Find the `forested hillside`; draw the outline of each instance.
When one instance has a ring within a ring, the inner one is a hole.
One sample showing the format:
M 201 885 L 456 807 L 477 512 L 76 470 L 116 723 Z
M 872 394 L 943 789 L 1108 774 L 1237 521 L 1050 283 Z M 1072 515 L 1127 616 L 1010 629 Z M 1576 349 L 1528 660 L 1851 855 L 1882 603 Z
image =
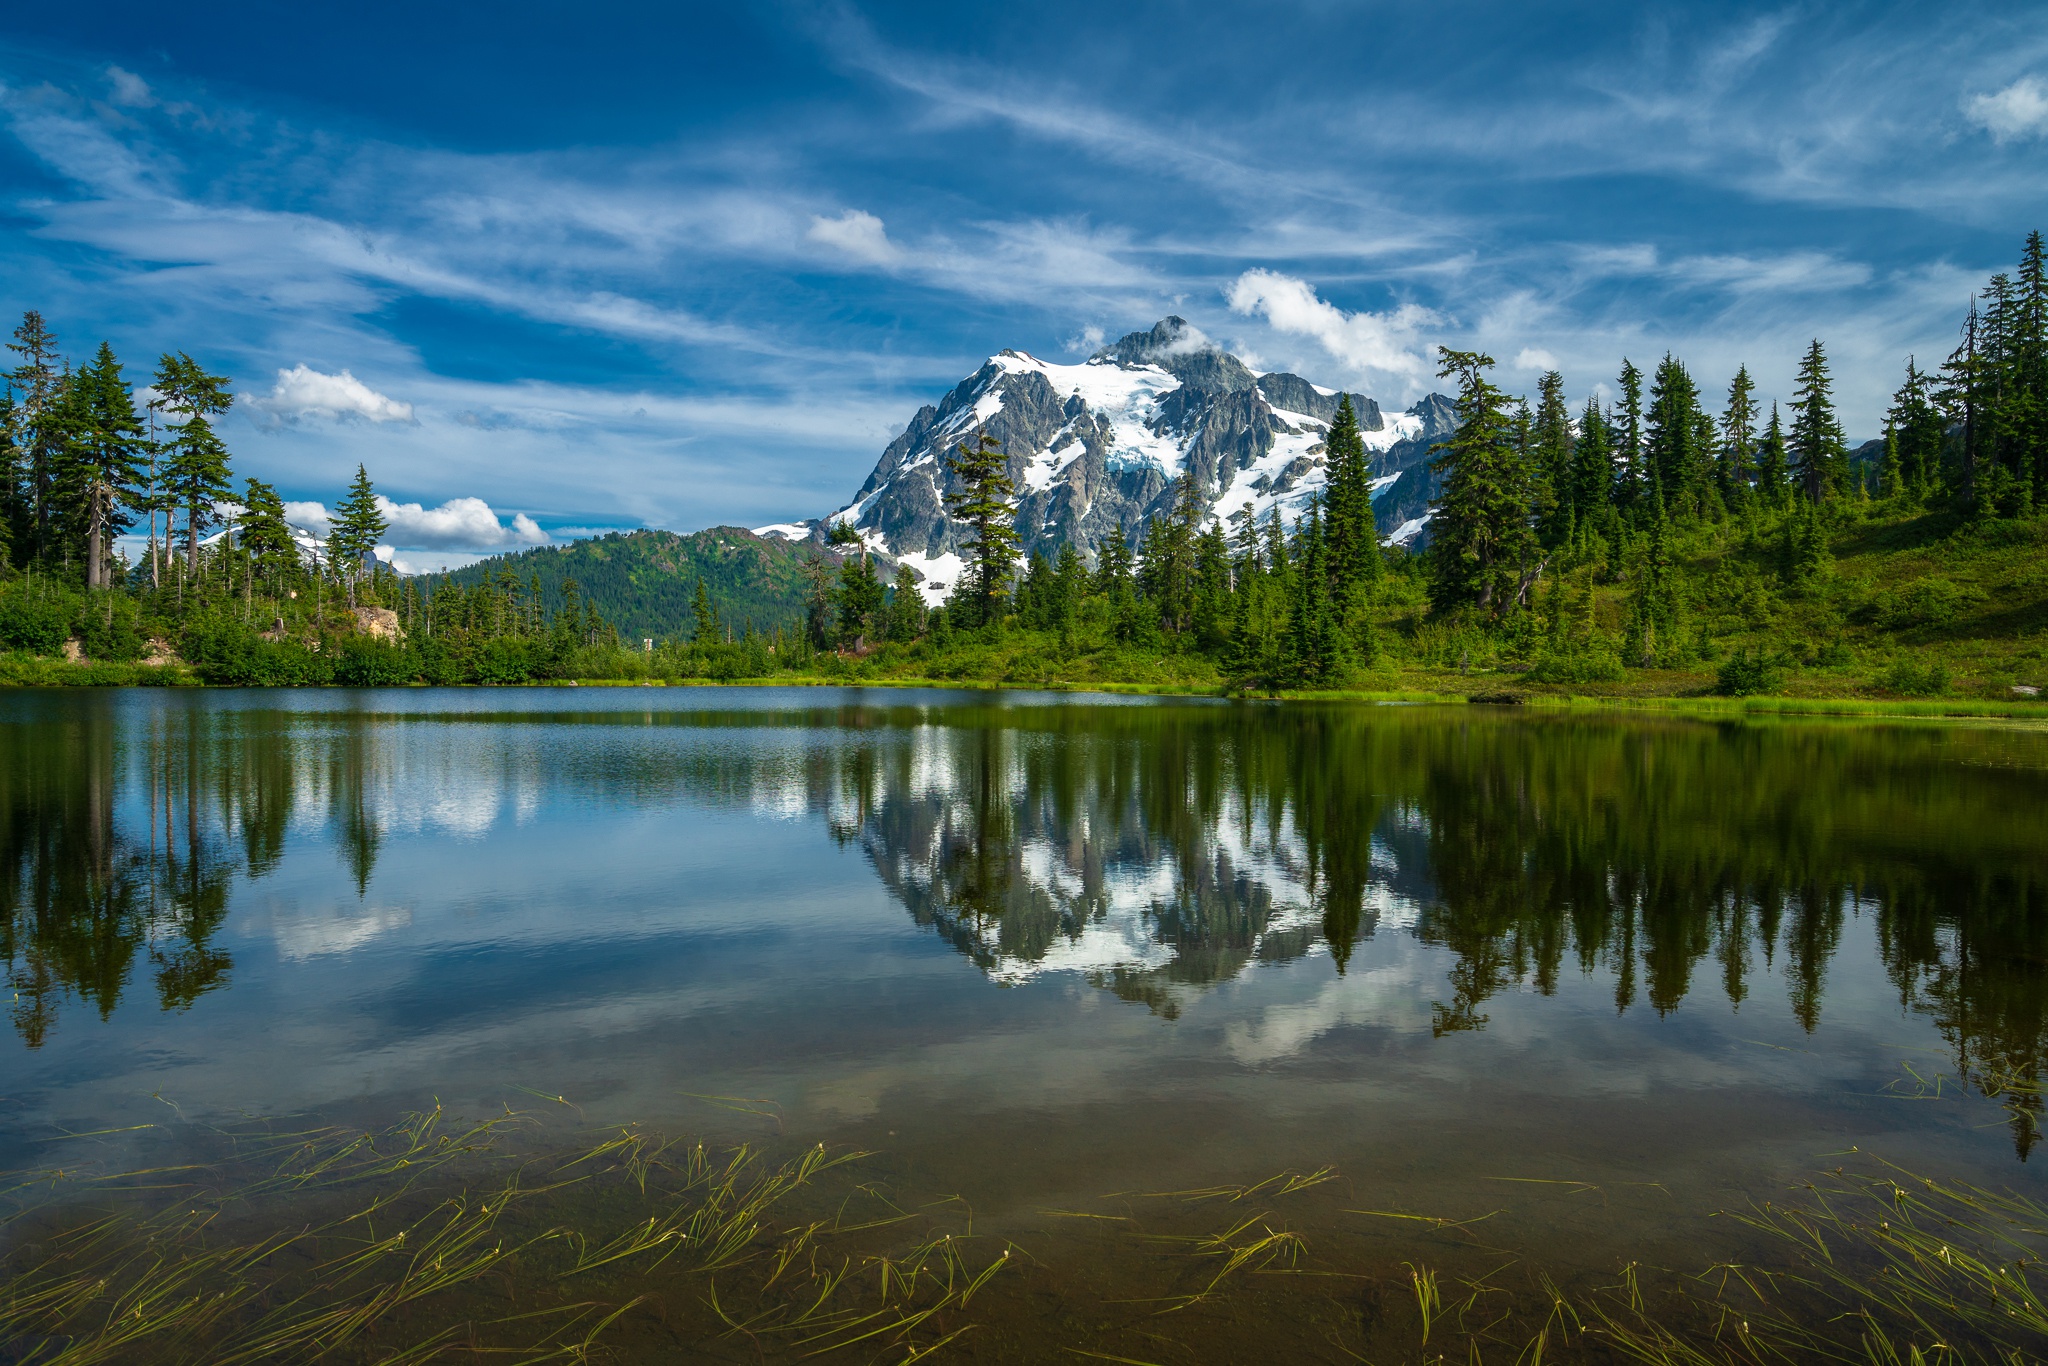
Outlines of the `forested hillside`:
M 1500 389 L 1491 356 L 1440 348 L 1439 373 L 1457 399 L 1426 452 L 1428 544 L 1416 553 L 1387 543 L 1375 521 L 1372 411 L 1338 394 L 1316 456 L 1327 475 L 1289 501 L 1246 502 L 1221 522 L 1197 461 L 1164 486 L 1135 543 L 1114 523 L 1084 559 L 1071 538 L 1049 559 L 1022 539 L 1010 459 L 991 430 L 976 429 L 951 448 L 943 512 L 963 552 L 948 565 L 945 604 L 929 610 L 914 565 L 848 551 L 862 534 L 836 525 L 829 546 L 720 527 L 690 535 L 642 530 L 497 558 L 448 575 L 400 579 L 372 556 L 386 528 L 368 472 L 359 468 L 323 544 L 294 537 L 275 489 L 231 478 L 231 455 L 208 421 L 234 403 L 227 381 L 177 352 L 160 357 L 146 411 L 109 346 L 87 363 L 66 362 L 40 315 L 24 316 L 0 416 L 0 680 L 66 682 L 205 680 L 240 683 L 514 682 L 543 678 L 915 677 L 1047 684 L 1164 683 L 1246 691 L 1419 688 L 1480 694 L 1555 692 L 1992 698 L 2022 706 L 2048 689 L 2048 251 L 2033 233 L 2015 273 L 1995 275 L 1966 313 L 1953 354 L 1928 371 L 1906 357 L 1881 442 L 1849 450 L 1824 342 L 1760 362 L 1797 375 L 1790 402 L 1765 408 L 1749 368 L 1710 382 L 1669 353 L 1645 367 L 1620 359 L 1611 403 L 1566 401 L 1601 377 L 1546 374 L 1527 398 Z M 141 523 L 149 548 L 138 563 L 115 554 L 115 536 Z
M 798 622 L 805 613 L 804 561 L 818 559 L 817 549 L 777 538 L 764 538 L 738 527 L 716 527 L 688 535 L 644 529 L 496 557 L 464 569 L 427 577 L 426 591 L 437 582 L 471 589 L 508 572 L 530 591 L 537 579 L 540 599 L 550 612 L 562 608 L 564 580 L 574 580 L 584 601 L 603 615 L 626 639 L 688 637 L 694 626 L 692 607 L 696 583 L 702 579 L 724 622 L 739 632 L 750 622 L 762 633 Z

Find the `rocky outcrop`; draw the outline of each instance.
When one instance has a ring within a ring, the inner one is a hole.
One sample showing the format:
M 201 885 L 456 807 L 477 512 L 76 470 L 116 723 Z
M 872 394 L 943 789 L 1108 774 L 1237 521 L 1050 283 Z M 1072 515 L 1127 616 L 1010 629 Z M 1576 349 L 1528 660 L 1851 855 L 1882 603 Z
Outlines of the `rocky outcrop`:
M 401 644 L 406 638 L 396 612 L 385 608 L 370 606 L 358 606 L 351 610 L 356 633 L 393 644 Z

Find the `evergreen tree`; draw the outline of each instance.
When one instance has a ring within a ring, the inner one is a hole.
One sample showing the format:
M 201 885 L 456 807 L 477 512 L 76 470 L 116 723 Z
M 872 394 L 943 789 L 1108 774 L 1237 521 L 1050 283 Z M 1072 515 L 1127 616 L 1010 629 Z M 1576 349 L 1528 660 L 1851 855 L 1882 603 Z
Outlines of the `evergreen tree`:
M 1616 502 L 1625 509 L 1631 506 L 1647 487 L 1644 465 L 1643 386 L 1641 371 L 1624 357 L 1618 382 L 1621 392 L 1611 424 L 1611 442 L 1617 467 Z
M 1014 486 L 1007 473 L 1007 460 L 997 439 L 984 429 L 977 431 L 973 446 L 961 442 L 946 465 L 960 486 L 945 499 L 949 513 L 973 526 L 974 539 L 969 545 L 973 568 L 962 593 L 956 590 L 955 601 L 965 605 L 975 624 L 999 622 L 1016 558 L 1018 542 L 1013 505 Z
M 1330 584 L 1339 620 L 1348 620 L 1355 607 L 1367 599 L 1382 570 L 1381 551 L 1371 499 L 1371 478 L 1365 446 L 1349 394 L 1342 395 L 1326 439 L 1328 479 L 1326 531 Z
M 338 506 L 331 521 L 328 542 L 330 559 L 343 578 L 351 607 L 355 606 L 357 585 L 367 566 L 373 565 L 375 552 L 388 524 L 382 512 L 372 483 L 360 463 L 348 494 Z
M 128 510 L 142 491 L 146 450 L 143 429 L 119 363 L 109 345 L 103 342 L 93 363 L 73 376 L 74 413 L 56 483 L 55 494 L 67 514 L 66 520 L 83 532 L 87 589 L 108 587 L 112 539 L 133 522 Z
M 699 574 L 694 588 L 692 606 L 693 629 L 691 638 L 693 643 L 701 645 L 717 644 L 722 639 L 717 615 L 704 578 Z
M 925 630 L 926 606 L 916 571 L 907 564 L 899 564 L 894 577 L 888 605 L 889 635 L 890 640 L 906 642 L 916 639 Z
M 287 520 L 282 500 L 273 485 L 249 477 L 243 495 L 242 542 L 268 580 L 274 585 L 297 571 L 299 564 L 298 548 Z
M 11 391 L 0 387 L 0 570 L 12 561 L 12 547 L 25 542 L 29 525 L 24 490 L 25 475 L 18 422 L 20 410 Z
M 1936 493 L 1941 475 L 1941 452 L 1945 434 L 1941 413 L 1934 402 L 1930 377 L 1917 369 L 1914 358 L 1909 357 L 1905 381 L 1895 393 L 1887 417 L 1888 434 L 1896 435 L 1897 490 L 1887 489 L 1886 494 L 1918 504 Z
M 1698 389 L 1684 365 L 1667 352 L 1654 373 L 1645 432 L 1647 470 L 1655 479 L 1669 513 L 1695 518 L 1709 511 L 1708 497 L 1712 466 L 1712 425 L 1699 406 Z
M 1335 682 L 1341 674 L 1343 661 L 1342 638 L 1327 585 L 1329 572 L 1327 539 L 1319 505 L 1313 500 L 1297 531 L 1296 561 L 1300 569 L 1295 579 L 1289 637 L 1290 681 L 1313 686 Z
M 1071 654 L 1076 646 L 1075 635 L 1082 603 L 1088 593 L 1088 573 L 1071 539 L 1062 542 L 1052 573 L 1048 627 L 1058 632 L 1063 654 Z
M 1731 382 L 1719 429 L 1720 442 L 1717 475 L 1723 500 L 1732 503 L 1748 496 L 1751 488 L 1756 460 L 1756 421 L 1759 411 L 1752 379 L 1743 364 Z
M 1791 486 L 1790 460 L 1778 407 L 1774 401 L 1764 437 L 1759 445 L 1756 486 L 1766 507 L 1782 507 Z
M 1529 524 L 1531 480 L 1514 443 L 1506 396 L 1485 375 L 1494 363 L 1490 355 L 1440 348 L 1439 377 L 1457 379 L 1459 429 L 1436 449 L 1443 451 L 1434 464 L 1443 481 L 1431 517 L 1433 600 L 1439 610 L 1470 606 L 1491 620 L 1505 616 L 1515 606 L 1534 546 Z
M 63 388 L 56 338 L 50 333 L 39 311 L 27 310 L 7 346 L 23 359 L 4 375 L 18 397 L 15 418 L 16 441 L 25 478 L 24 494 L 28 557 L 42 559 L 54 548 L 53 522 L 55 518 L 54 485 L 66 440 L 57 411 Z
M 1591 524 L 1603 510 L 1610 506 L 1615 482 L 1614 456 L 1610 429 L 1596 398 L 1589 398 L 1582 416 L 1579 434 L 1573 450 L 1572 509 L 1574 522 L 1582 527 Z
M 842 563 L 837 597 L 839 634 L 842 645 L 857 649 L 865 646 L 868 635 L 878 625 L 886 591 L 865 554 L 849 557 Z
M 214 506 L 233 496 L 228 452 L 208 421 L 226 411 L 234 402 L 226 377 L 210 374 L 183 352 L 162 354 L 152 385 L 157 395 L 154 405 L 177 417 L 169 426 L 158 483 L 169 506 L 184 511 L 186 522 L 187 573 L 197 573 L 199 541 L 206 530 L 220 521 Z
M 1799 366 L 1794 418 L 1789 443 L 1794 472 L 1808 500 L 1817 503 L 1845 492 L 1849 476 L 1847 448 L 1831 400 L 1831 382 L 1822 343 L 1816 338 Z
M 1540 377 L 1532 437 L 1535 473 L 1543 494 L 1538 500 L 1545 513 L 1544 540 L 1548 545 L 1563 545 L 1575 516 L 1577 500 L 1572 426 L 1561 373 L 1552 369 Z

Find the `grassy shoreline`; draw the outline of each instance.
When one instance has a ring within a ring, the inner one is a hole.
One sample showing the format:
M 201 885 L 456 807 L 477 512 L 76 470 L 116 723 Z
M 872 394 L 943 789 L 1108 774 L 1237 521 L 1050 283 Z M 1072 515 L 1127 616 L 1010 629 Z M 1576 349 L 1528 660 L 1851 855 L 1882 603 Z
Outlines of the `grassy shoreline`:
M 1824 692 L 1798 695 L 1718 696 L 1703 691 L 1710 681 L 1704 677 L 1660 680 L 1666 687 L 1692 685 L 1689 691 L 1602 693 L 1520 684 L 1517 675 L 1442 676 L 1422 673 L 1412 686 L 1335 689 L 1239 690 L 1207 683 L 1098 680 L 1031 680 L 778 673 L 760 677 L 725 679 L 693 678 L 562 679 L 515 684 L 457 684 L 453 687 L 586 687 L 607 688 L 842 687 L 1003 692 L 1043 692 L 1254 701 L 1396 705 L 1519 705 L 1550 711 L 1618 710 L 1722 718 L 1766 715 L 1931 720 L 1991 720 L 2048 723 L 2048 698 L 1883 698 Z M 0 654 L 0 688 L 139 687 L 203 688 L 212 686 L 188 666 L 72 662 L 55 658 Z M 430 684 L 388 685 L 410 689 Z

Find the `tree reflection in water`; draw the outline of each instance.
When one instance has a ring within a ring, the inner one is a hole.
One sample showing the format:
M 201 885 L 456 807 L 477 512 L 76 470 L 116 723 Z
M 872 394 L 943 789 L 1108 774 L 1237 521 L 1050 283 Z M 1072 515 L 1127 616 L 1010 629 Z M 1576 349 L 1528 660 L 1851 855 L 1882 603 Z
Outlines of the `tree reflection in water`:
M 1066 970 L 1171 1019 L 1194 993 L 1266 963 L 1324 956 L 1343 974 L 1357 945 L 1377 933 L 1409 932 L 1452 959 L 1432 1026 L 1440 1034 L 1485 1029 L 1489 1002 L 1510 989 L 1553 994 L 1568 971 L 1606 974 L 1617 1010 L 1673 1011 L 1703 992 L 1750 1010 L 1764 972 L 1785 983 L 1785 1009 L 1809 1032 L 1822 1024 L 1829 970 L 1852 914 L 1866 917 L 1902 1004 L 1929 1017 L 1972 1082 L 2011 1104 L 2022 1156 L 2035 1144 L 2048 995 L 2047 736 L 1927 726 L 1686 722 L 1446 709 L 1239 705 L 1033 706 L 935 701 L 754 710 L 413 715 L 407 719 L 179 706 L 47 706 L 0 726 L 0 933 L 20 1036 L 32 1046 L 47 1038 L 65 996 L 107 1015 L 144 961 L 163 1009 L 178 1010 L 229 980 L 230 956 L 214 943 L 238 878 L 260 879 L 281 865 L 298 829 L 320 832 L 360 898 L 405 802 L 463 783 L 571 791 L 586 812 L 674 801 L 810 815 L 866 857 L 894 898 L 999 984 Z

